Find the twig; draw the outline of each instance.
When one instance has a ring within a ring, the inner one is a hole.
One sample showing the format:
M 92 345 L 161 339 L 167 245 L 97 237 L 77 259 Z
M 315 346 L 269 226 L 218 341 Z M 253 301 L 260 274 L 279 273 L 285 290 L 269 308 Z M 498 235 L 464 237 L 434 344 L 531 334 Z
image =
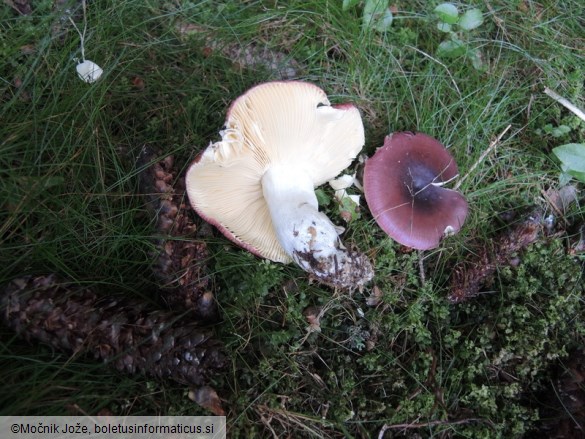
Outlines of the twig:
M 491 424 L 491 422 L 478 418 L 469 418 L 455 421 L 442 420 L 438 420 L 420 423 L 409 423 L 389 425 L 390 424 L 385 424 L 379 432 L 378 439 L 383 439 L 385 432 L 389 429 L 415 429 L 435 426 L 440 425 L 457 425 L 464 424 L 472 422 L 487 422 Z
M 475 169 L 486 157 L 499 143 L 502 138 L 507 132 L 511 127 L 511 123 L 498 135 L 496 139 L 492 141 L 488 147 L 481 155 L 478 159 L 471 167 L 465 175 L 455 184 L 453 189 L 456 190 L 461 186 L 462 182 L 468 178 Z
M 446 65 L 436 58 L 427 53 L 420 49 L 414 46 L 407 45 L 406 47 L 412 49 L 417 52 L 430 59 L 445 69 L 451 80 L 456 91 L 460 98 L 462 96 L 461 92 L 456 82 L 449 69 Z
M 559 95 L 555 92 L 547 87 L 545 87 L 544 92 L 546 94 L 572 112 L 578 117 L 585 122 L 585 112 L 573 104 L 565 98 Z
M 496 16 L 496 12 L 488 0 L 485 0 L 485 2 L 486 6 L 492 15 L 492 19 L 493 18 L 496 25 L 502 30 L 503 34 L 507 36 L 507 34 L 506 30 L 504 26 L 504 20 Z
M 82 0 L 83 19 L 84 23 L 83 32 L 81 32 L 71 17 L 71 16 L 68 17 L 73 26 L 77 32 L 80 38 L 80 42 L 81 54 L 82 62 L 85 62 L 85 39 L 87 28 L 87 20 L 86 1 Z
M 418 250 L 419 275 L 420 274 L 421 281 L 421 285 L 422 287 L 426 283 L 426 279 L 424 266 L 423 259 L 423 252 Z

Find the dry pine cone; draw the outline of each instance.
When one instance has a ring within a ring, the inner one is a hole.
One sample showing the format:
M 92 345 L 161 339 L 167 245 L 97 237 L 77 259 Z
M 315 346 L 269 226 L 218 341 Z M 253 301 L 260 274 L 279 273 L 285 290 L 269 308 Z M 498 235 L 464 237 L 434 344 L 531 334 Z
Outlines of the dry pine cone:
M 211 281 L 207 271 L 207 261 L 209 256 L 206 245 L 202 240 L 197 239 L 197 227 L 191 216 L 192 212 L 186 197 L 184 187 L 184 178 L 175 178 L 173 156 L 169 156 L 146 168 L 141 175 L 141 190 L 147 196 L 150 209 L 157 218 L 156 229 L 160 237 L 156 239 L 157 252 L 153 271 L 162 283 L 163 297 L 171 309 L 180 311 L 191 310 L 197 319 L 208 321 L 217 320 L 217 307 L 211 288 Z M 154 159 L 155 154 L 145 145 L 139 159 L 139 164 L 146 165 Z
M 102 297 L 90 289 L 59 281 L 54 275 L 37 277 L 25 277 L 13 280 L 0 295 L 0 318 L 11 328 L 28 340 L 39 340 L 57 349 L 73 353 L 90 353 L 121 371 L 129 373 L 141 372 L 153 377 L 165 379 L 170 378 L 180 383 L 197 386 L 205 383 L 207 379 L 225 366 L 226 358 L 222 351 L 221 344 L 213 339 L 210 333 L 188 319 L 183 319 L 171 312 L 150 309 L 145 303 L 116 297 Z

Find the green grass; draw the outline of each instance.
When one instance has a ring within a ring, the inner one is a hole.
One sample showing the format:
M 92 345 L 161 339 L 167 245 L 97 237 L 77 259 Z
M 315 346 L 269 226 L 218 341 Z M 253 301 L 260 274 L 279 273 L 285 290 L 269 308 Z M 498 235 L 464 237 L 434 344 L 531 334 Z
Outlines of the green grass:
M 376 267 L 376 277 L 369 287 L 349 295 L 310 283 L 298 268 L 265 262 L 231 245 L 218 234 L 208 240 L 223 321 L 215 327 L 232 360 L 227 371 L 212 382 L 224 402 L 231 437 L 375 438 L 384 425 L 410 424 L 410 429 L 389 429 L 384 437 L 510 437 L 521 437 L 538 424 L 539 414 L 531 399 L 548 384 L 554 365 L 585 340 L 583 258 L 567 256 L 564 239 L 543 240 L 522 255 L 519 267 L 502 267 L 485 294 L 457 307 L 446 300 L 449 276 L 454 264 L 505 228 L 498 216 L 509 209 L 522 210 L 540 202 L 543 190 L 558 186 L 559 168 L 549 155 L 552 148 L 564 143 L 584 141 L 585 125 L 541 92 L 547 85 L 583 109 L 585 103 L 584 8 L 579 1 L 506 1 L 472 2 L 485 13 L 485 24 L 470 34 L 469 45 L 481 48 L 488 71 L 477 71 L 465 59 L 438 59 L 434 53 L 443 37 L 429 17 L 437 2 L 398 2 L 393 27 L 384 34 L 362 31 L 359 7 L 343 13 L 340 1 L 292 0 L 287 2 L 251 1 L 164 2 L 155 1 L 89 2 L 85 56 L 104 68 L 104 76 L 91 86 L 77 79 L 74 59 L 80 57 L 79 37 L 48 1 L 34 2 L 33 15 L 22 17 L 5 5 L 0 12 L 0 284 L 25 274 L 56 273 L 80 283 L 96 285 L 97 290 L 155 299 L 157 284 L 150 272 L 153 222 L 138 191 L 137 152 L 146 143 L 174 155 L 182 168 L 212 140 L 216 140 L 230 102 L 253 84 L 276 78 L 267 68 L 235 65 L 226 54 L 232 45 L 267 47 L 299 62 L 297 78 L 319 84 L 335 102 L 352 101 L 361 109 L 366 129 L 365 155 L 371 155 L 391 131 L 414 130 L 434 135 L 450 147 L 463 176 L 497 135 L 512 125 L 498 146 L 461 185 L 470 203 L 470 215 L 463 231 L 433 251 L 405 253 L 378 228 L 364 205 L 361 217 L 350 224 L 344 238 L 368 253 Z M 72 358 L 40 345 L 29 345 L 0 326 L 1 414 L 95 414 L 104 408 L 116 414 L 205 414 L 186 397 L 188 389 L 176 384 L 121 375 L 86 358 Z M 319 332 L 308 333 L 304 312 L 310 306 L 327 307 Z M 572 126 L 571 131 L 557 139 L 543 131 L 546 124 Z M 580 204 L 566 215 L 571 222 L 582 223 L 585 212 Z M 377 307 L 365 305 L 375 286 L 383 294 Z M 325 208 L 335 223 L 343 223 L 334 203 Z M 178 29 L 188 24 L 198 24 L 198 31 L 186 35 Z M 420 277 L 420 257 L 427 275 Z M 51 30 L 62 22 L 61 35 Z

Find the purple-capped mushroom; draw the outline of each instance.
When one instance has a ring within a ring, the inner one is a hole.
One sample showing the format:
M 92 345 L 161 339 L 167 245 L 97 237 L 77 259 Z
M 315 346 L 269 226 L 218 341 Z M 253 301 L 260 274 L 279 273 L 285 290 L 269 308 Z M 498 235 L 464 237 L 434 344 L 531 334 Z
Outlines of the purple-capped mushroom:
M 398 132 L 386 137 L 383 145 L 374 155 L 366 161 L 363 186 L 366 200 L 374 218 L 380 227 L 393 239 L 406 246 L 422 250 L 436 248 L 444 236 L 457 233 L 463 225 L 468 212 L 468 205 L 464 197 L 459 192 L 443 187 L 445 183 L 452 181 L 458 174 L 458 168 L 453 158 L 446 148 L 437 140 L 423 133 Z

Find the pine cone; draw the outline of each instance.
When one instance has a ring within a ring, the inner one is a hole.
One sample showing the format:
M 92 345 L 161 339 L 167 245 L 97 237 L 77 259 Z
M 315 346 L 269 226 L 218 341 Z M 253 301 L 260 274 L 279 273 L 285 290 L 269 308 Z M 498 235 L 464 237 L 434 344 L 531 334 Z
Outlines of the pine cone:
M 449 296 L 449 300 L 454 303 L 458 303 L 478 295 L 481 289 L 491 278 L 500 266 L 509 265 L 513 254 L 525 248 L 534 242 L 542 235 L 543 225 L 543 211 L 535 210 L 524 221 L 508 230 L 494 239 L 491 245 L 481 247 L 474 257 L 455 266 L 453 275 L 451 279 L 451 290 Z
M 170 312 L 150 309 L 145 303 L 122 298 L 102 297 L 90 289 L 60 281 L 53 275 L 36 277 L 25 277 L 14 280 L 5 287 L 0 298 L 0 317 L 7 325 L 29 341 L 38 340 L 57 349 L 73 353 L 90 353 L 121 371 L 129 373 L 141 372 L 156 378 L 169 378 L 184 384 L 199 386 L 227 364 L 221 344 L 213 339 L 210 332 Z
M 144 171 L 141 176 L 141 190 L 147 196 L 151 210 L 157 217 L 156 231 L 163 237 L 156 240 L 157 249 L 156 262 L 153 268 L 155 274 L 161 281 L 165 300 L 173 310 L 193 310 L 196 319 L 210 321 L 217 320 L 217 306 L 211 288 L 211 281 L 207 271 L 206 262 L 209 256 L 206 245 L 203 241 L 197 239 L 197 227 L 191 216 L 192 212 L 185 193 L 184 178 L 175 179 L 173 168 L 174 160 L 171 155 L 160 161 L 155 163 Z M 156 155 L 145 145 L 138 162 L 146 164 L 152 161 Z

